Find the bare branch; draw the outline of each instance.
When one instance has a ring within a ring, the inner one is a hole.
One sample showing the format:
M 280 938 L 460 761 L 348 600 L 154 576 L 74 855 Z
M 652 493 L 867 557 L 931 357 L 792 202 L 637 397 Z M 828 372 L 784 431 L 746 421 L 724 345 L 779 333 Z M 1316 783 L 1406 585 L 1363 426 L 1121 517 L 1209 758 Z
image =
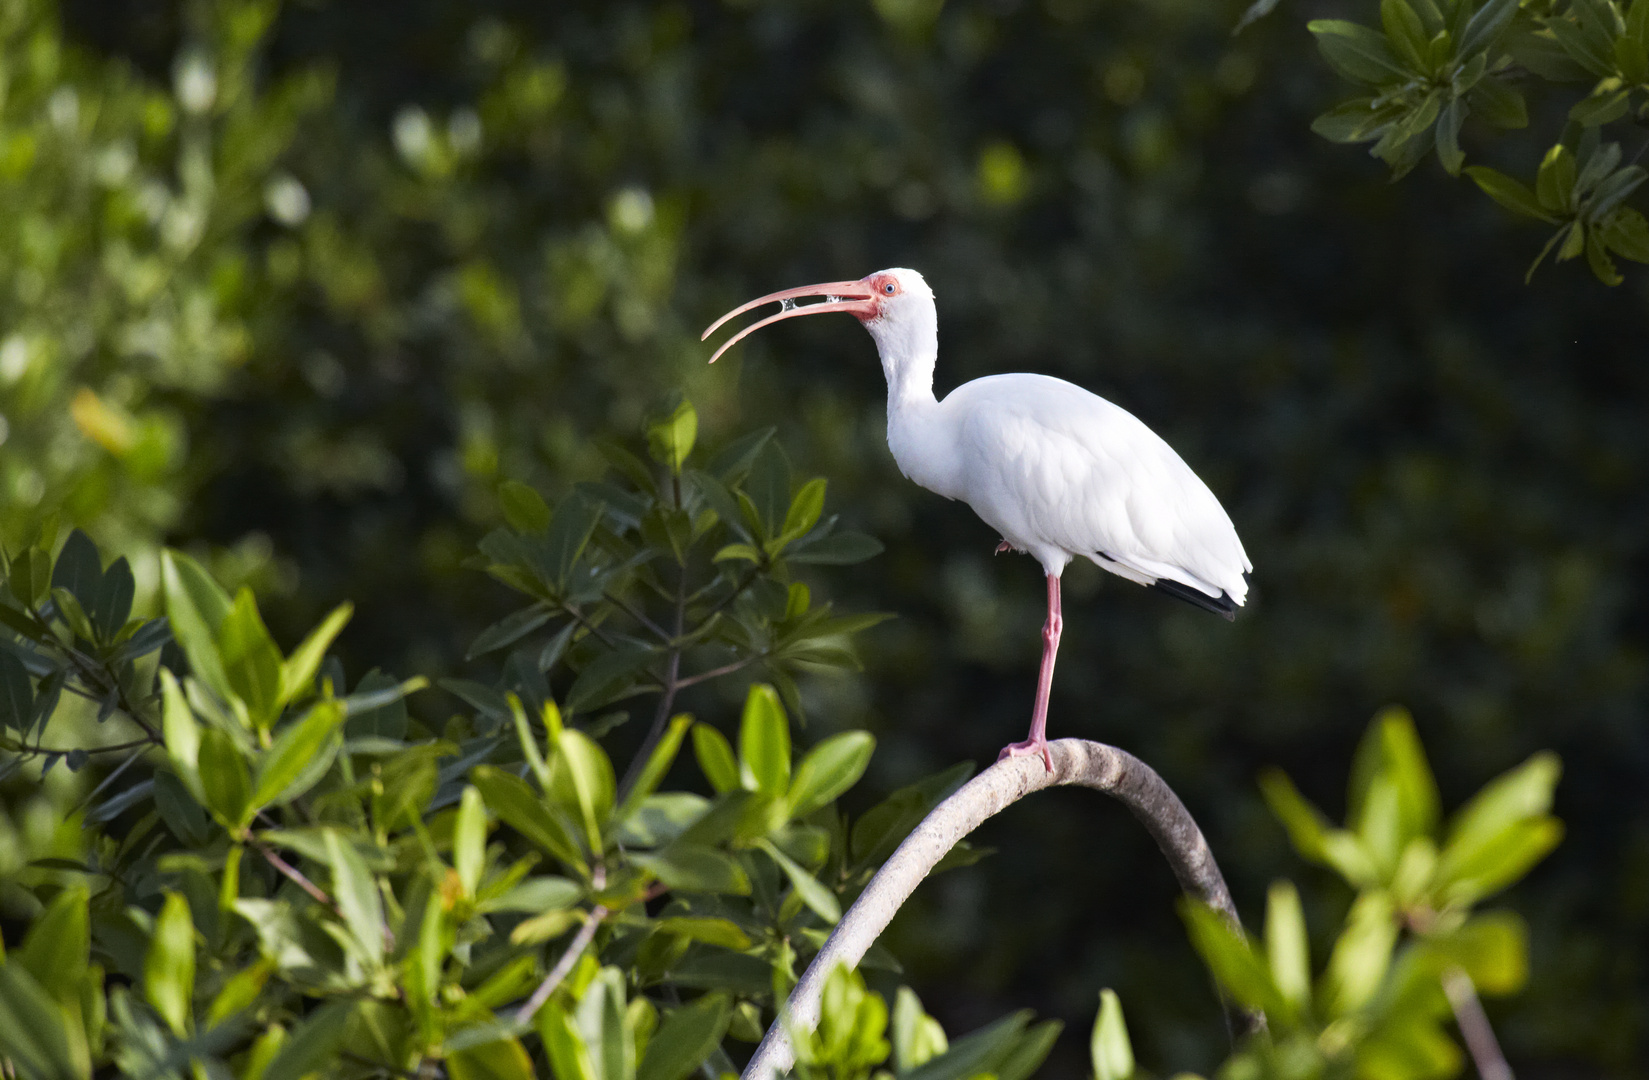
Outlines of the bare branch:
M 1028 794 L 1054 786 L 1078 785 L 1101 791 L 1123 802 L 1159 844 L 1183 890 L 1220 912 L 1232 925 L 1241 925 L 1225 882 L 1200 830 L 1172 789 L 1147 765 L 1124 751 L 1088 740 L 1062 739 L 1050 743 L 1052 770 L 1048 772 L 1039 756 L 1011 758 L 992 765 L 930 812 L 881 868 L 836 927 L 796 987 L 780 1017 L 772 1025 L 745 1070 L 742 1080 L 774 1080 L 795 1063 L 788 1029 L 810 1030 L 818 1023 L 823 984 L 838 964 L 856 965 L 919 884 L 957 843 L 988 819 Z M 1235 1011 L 1232 1018 L 1237 1031 L 1252 1032 L 1265 1027 L 1262 1014 Z
M 561 957 L 529 999 L 516 1014 L 515 1023 L 522 1026 L 528 1025 L 556 987 L 563 981 L 590 944 L 600 924 L 609 912 L 604 906 L 597 906 L 590 912 L 581 928 Z
M 1502 1052 L 1487 1016 L 1483 1009 L 1470 976 L 1460 968 L 1450 968 L 1443 973 L 1441 981 L 1466 1045 L 1472 1056 L 1481 1080 L 1514 1080 L 1513 1073 Z

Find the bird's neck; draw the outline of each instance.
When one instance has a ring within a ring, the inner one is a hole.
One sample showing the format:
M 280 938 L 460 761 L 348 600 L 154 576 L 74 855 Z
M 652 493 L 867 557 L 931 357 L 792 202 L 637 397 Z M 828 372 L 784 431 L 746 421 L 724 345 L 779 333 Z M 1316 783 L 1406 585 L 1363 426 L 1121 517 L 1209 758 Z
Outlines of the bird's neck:
M 875 320 L 866 324 L 876 343 L 888 386 L 888 403 L 890 418 L 897 412 L 907 409 L 920 409 L 934 404 L 933 379 L 938 346 L 936 312 L 930 304 L 925 311 L 911 312 L 899 320 Z
M 937 350 L 937 321 L 929 308 L 928 318 L 903 320 L 897 325 L 867 324 L 877 343 L 888 386 L 888 443 L 901 472 L 922 486 L 951 498 L 957 498 L 954 447 L 950 445 L 952 433 L 940 421 L 941 408 L 932 390 Z

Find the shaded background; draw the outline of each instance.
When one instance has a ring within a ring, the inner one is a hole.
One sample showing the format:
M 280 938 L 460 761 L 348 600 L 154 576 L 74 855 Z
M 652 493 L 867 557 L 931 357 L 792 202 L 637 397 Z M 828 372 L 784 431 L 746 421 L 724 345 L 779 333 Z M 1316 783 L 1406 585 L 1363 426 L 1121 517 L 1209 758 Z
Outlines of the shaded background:
M 813 737 L 862 725 L 881 739 L 863 801 L 965 757 L 986 763 L 1027 722 L 1044 593 L 1031 559 L 990 555 L 997 537 L 968 512 L 904 481 L 884 447 L 883 385 L 870 341 L 846 318 L 766 330 L 710 370 L 696 331 L 742 300 L 780 287 L 912 265 L 936 288 L 941 318 L 940 391 L 987 372 L 1029 369 L 1067 377 L 1128 407 L 1176 446 L 1228 507 L 1255 565 L 1255 593 L 1234 625 L 1075 565 L 1050 727 L 1123 745 L 1155 765 L 1190 804 L 1251 918 L 1275 876 L 1302 880 L 1323 948 L 1347 897 L 1292 855 L 1256 796 L 1255 773 L 1275 763 L 1336 815 L 1353 745 L 1379 706 L 1411 708 L 1450 806 L 1540 747 L 1563 755 L 1563 847 L 1508 898 L 1534 926 L 1531 987 L 1490 1010 L 1520 1076 L 1649 1076 L 1649 731 L 1644 722 L 1649 379 L 1639 345 L 1649 278 L 1609 291 L 1573 263 L 1521 278 L 1543 238 L 1431 164 L 1393 187 L 1376 161 L 1311 136 L 1309 119 L 1342 94 L 1290 7 L 1232 38 L 1241 4 L 1067 0 L 876 0 L 872 2 L 201 3 L 29 0 L 0 18 L 11 82 L 0 116 L 0 528 L 9 543 L 52 508 L 117 549 L 149 554 L 162 541 L 200 550 L 228 582 L 251 582 L 282 641 L 349 596 L 359 612 L 342 644 L 351 670 L 459 674 L 468 641 L 513 605 L 502 587 L 459 565 L 499 514 L 492 492 L 507 477 L 556 493 L 603 470 L 592 435 L 631 437 L 671 389 L 689 393 L 711 444 L 772 423 L 800 473 L 829 477 L 833 505 L 888 546 L 879 560 L 819 578 L 844 607 L 899 615 L 867 636 L 864 676 L 808 685 Z M 954 1033 L 1026 1004 L 1071 1024 L 1046 1075 L 1080 1076 L 1098 988 L 1119 990 L 1145 1067 L 1207 1070 L 1225 1050 L 1212 992 L 1173 912 L 1174 883 L 1144 834 L 1119 808 L 1065 791 L 1014 808 L 982 833 L 997 855 L 924 888 L 889 940 L 929 1009 Z M 731 714 L 710 697 L 683 702 L 710 716 Z M 1467 126 L 1467 155 L 1496 159 Z M 1535 116 L 1549 137 L 1560 103 Z M 1372 22 L 1372 3 L 1336 10 Z

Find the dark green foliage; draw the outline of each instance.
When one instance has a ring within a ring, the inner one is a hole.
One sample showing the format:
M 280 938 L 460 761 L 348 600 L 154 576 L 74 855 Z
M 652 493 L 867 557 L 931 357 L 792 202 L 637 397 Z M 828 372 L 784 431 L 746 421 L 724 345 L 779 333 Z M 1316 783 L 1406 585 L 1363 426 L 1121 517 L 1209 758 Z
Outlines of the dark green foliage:
M 1460 175 L 1465 159 L 1460 140 L 1462 123 L 1475 112 L 1494 128 L 1515 129 L 1528 125 L 1528 108 L 1519 88 L 1537 78 L 1557 85 L 1572 98 L 1571 83 L 1596 79 L 1590 92 L 1570 108 L 1562 137 L 1540 161 L 1534 190 L 1486 164 L 1464 169 L 1493 200 L 1518 214 L 1561 226 L 1529 267 L 1528 278 L 1550 252 L 1561 262 L 1584 253 L 1595 276 L 1608 286 L 1622 283 L 1612 255 L 1649 263 L 1649 223 L 1640 211 L 1623 203 L 1649 176 L 1635 161 L 1623 164 L 1619 142 L 1602 143 L 1601 129 L 1634 116 L 1641 122 L 1649 113 L 1649 4 L 1641 0 L 1577 0 L 1519 5 L 1517 0 L 1380 0 L 1381 31 L 1340 19 L 1310 22 L 1324 58 L 1342 77 L 1367 85 L 1369 93 L 1340 104 L 1314 121 L 1312 129 L 1335 142 L 1375 142 L 1370 153 L 1385 160 L 1398 180 L 1433 151 L 1449 175 Z
M 850 664 L 850 637 L 876 620 L 833 615 L 785 575 L 787 547 L 825 535 L 822 481 L 791 491 L 765 437 L 712 473 L 696 468 L 691 406 L 684 402 L 651 439 L 662 471 L 625 457 L 620 480 L 585 486 L 551 508 L 521 484 L 506 494 L 520 528 L 488 536 L 480 566 L 528 594 L 547 619 L 511 619 L 485 634 L 515 649 L 500 686 L 466 685 L 478 711 L 450 718 L 439 736 L 407 718 L 401 699 L 427 684 L 373 674 L 345 694 L 326 655 L 352 613 L 344 604 L 285 656 L 266 630 L 249 589 L 231 598 L 192 557 L 168 549 L 160 562 L 168 620 L 125 620 L 133 590 L 124 559 L 108 567 L 81 531 L 56 544 L 52 526 L 4 565 L 6 770 L 87 760 L 86 750 L 47 749 L 74 726 L 56 691 L 66 689 L 136 738 L 94 748 L 126 757 L 83 810 L 89 829 L 6 880 L 38 909 L 0 971 L 0 1056 L 29 1077 L 83 1077 L 111 1062 L 130 1075 L 179 1076 L 187 1062 L 245 1077 L 398 1075 L 441 1061 L 451 1076 L 526 1077 L 548 1068 L 561 1080 L 680 1080 L 717 1054 L 737 1008 L 746 1032 L 794 979 L 872 865 L 848 851 L 853 828 L 834 804 L 865 772 L 875 740 L 852 730 L 794 750 L 787 710 L 772 685 L 749 687 L 735 753 L 718 729 L 669 709 L 677 689 L 759 666 L 792 690 L 795 667 Z M 595 732 L 602 704 L 654 693 L 662 720 L 622 785 Z M 662 788 L 690 728 L 714 796 Z M 549 693 L 555 683 L 586 707 L 563 713 Z M 905 797 L 865 815 L 904 822 Z M 745 479 L 767 469 L 766 489 L 751 497 Z M 665 633 L 646 612 L 660 606 L 674 629 Z M 179 648 L 157 667 L 153 655 L 174 637 Z M 715 557 L 738 543 L 750 556 Z

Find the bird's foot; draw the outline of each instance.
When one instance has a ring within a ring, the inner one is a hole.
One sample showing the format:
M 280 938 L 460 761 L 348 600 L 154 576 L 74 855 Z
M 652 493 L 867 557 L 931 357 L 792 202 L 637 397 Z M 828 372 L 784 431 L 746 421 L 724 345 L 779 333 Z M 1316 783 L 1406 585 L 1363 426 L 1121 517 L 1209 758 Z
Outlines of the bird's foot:
M 1014 547 L 1005 540 L 1001 540 L 995 548 L 993 554 L 999 554 L 1012 551 Z
M 998 757 L 998 762 L 1015 757 L 1041 757 L 1048 772 L 1052 773 L 1051 756 L 1048 742 L 1044 739 L 1028 739 L 1021 742 L 1009 744 L 1003 748 Z

